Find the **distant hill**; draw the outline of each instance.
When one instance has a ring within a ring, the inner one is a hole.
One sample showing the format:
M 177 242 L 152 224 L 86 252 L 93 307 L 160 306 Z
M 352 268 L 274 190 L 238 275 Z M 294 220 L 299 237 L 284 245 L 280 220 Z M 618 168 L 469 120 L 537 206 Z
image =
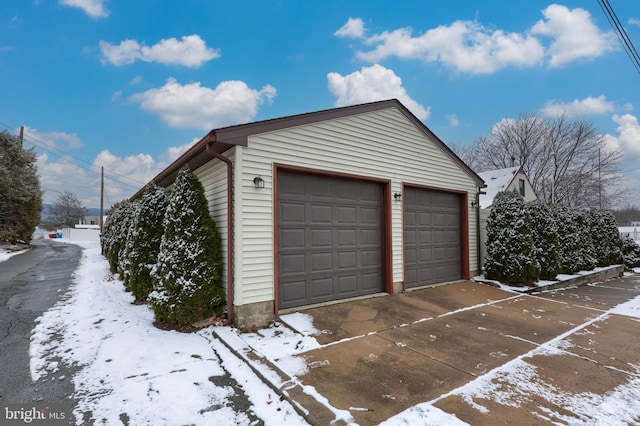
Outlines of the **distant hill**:
M 99 216 L 100 214 L 100 208 L 86 208 L 87 212 L 87 216 Z M 43 218 L 47 216 L 49 212 L 49 209 L 53 207 L 53 205 L 51 204 L 43 204 L 43 208 L 41 214 L 41 218 Z M 105 211 L 106 213 L 106 208 Z

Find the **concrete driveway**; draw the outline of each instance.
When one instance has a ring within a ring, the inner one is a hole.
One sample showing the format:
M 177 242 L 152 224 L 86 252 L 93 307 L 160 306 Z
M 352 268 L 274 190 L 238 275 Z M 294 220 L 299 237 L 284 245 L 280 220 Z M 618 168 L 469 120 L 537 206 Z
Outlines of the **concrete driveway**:
M 322 332 L 315 337 L 322 346 L 299 355 L 310 365 L 319 366 L 298 377 L 303 386 L 311 386 L 335 408 L 348 410 L 360 425 L 377 424 L 420 403 L 428 402 L 470 424 L 546 424 L 553 421 L 562 423 L 573 414 L 567 410 L 567 398 L 588 393 L 603 395 L 637 378 L 640 373 L 640 321 L 631 317 L 604 314 L 611 308 L 640 295 L 640 277 L 630 276 L 597 284 L 533 295 L 512 293 L 479 283 L 464 282 L 412 291 L 405 294 L 382 296 L 305 310 L 313 319 L 313 326 Z M 509 377 L 508 372 L 493 377 L 484 386 L 495 390 L 487 394 L 482 390 L 459 392 L 460 388 L 513 360 L 536 370 L 536 378 Z M 316 425 L 327 419 L 309 407 L 309 421 Z M 560 397 L 550 398 L 540 394 L 539 389 L 549 389 Z M 527 382 L 535 380 L 536 386 L 526 386 Z M 633 421 L 640 422 L 640 413 Z

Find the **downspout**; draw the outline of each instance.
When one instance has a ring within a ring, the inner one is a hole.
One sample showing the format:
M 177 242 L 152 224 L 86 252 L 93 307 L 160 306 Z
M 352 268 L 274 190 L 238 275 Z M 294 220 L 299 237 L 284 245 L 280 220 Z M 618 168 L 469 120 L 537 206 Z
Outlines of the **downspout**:
M 484 271 L 483 270 L 482 247 L 481 217 L 480 195 L 485 193 L 479 190 L 476 195 L 476 206 L 477 228 L 477 255 L 478 275 L 482 275 Z
M 217 140 L 214 132 L 208 134 L 209 139 L 206 145 L 206 149 L 209 154 L 226 164 L 227 174 L 227 262 L 227 308 L 228 322 L 233 323 L 233 244 L 234 240 L 233 217 L 233 165 L 230 159 L 212 150 L 212 146 Z

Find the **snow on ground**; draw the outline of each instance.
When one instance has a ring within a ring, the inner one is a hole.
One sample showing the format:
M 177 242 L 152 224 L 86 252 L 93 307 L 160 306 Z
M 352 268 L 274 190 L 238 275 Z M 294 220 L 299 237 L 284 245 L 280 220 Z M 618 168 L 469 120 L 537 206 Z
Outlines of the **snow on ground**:
M 147 305 L 132 305 L 134 297 L 125 291 L 121 281 L 116 280 L 109 274 L 107 261 L 100 255 L 99 243 L 73 242 L 83 247 L 83 255 L 71 289 L 64 299 L 40 317 L 32 333 L 30 350 L 32 379 L 37 380 L 55 380 L 59 363 L 76 366 L 80 369 L 73 379 L 75 395 L 79 402 L 74 411 L 79 424 L 84 412 L 91 412 L 96 423 L 120 424 L 122 418 L 128 418 L 129 424 L 227 424 L 250 425 L 259 418 L 267 425 L 297 425 L 306 424 L 289 403 L 282 400 L 223 345 L 212 340 L 208 331 L 189 334 L 160 330 L 153 326 L 153 314 Z M 251 406 L 242 406 L 243 392 L 248 399 Z M 241 387 L 233 386 L 236 381 Z
M 640 295 L 635 298 L 617 306 L 593 319 L 518 357 L 462 386 L 431 401 L 416 405 L 380 424 L 386 426 L 417 424 L 444 425 L 453 424 L 466 424 L 455 417 L 438 411 L 433 412 L 433 404 L 452 395 L 457 395 L 479 411 L 484 413 L 489 410 L 478 402 L 482 398 L 513 407 L 522 407 L 526 401 L 526 394 L 535 395 L 564 408 L 564 413 L 548 411 L 549 417 L 540 421 L 550 421 L 554 418 L 561 419 L 570 425 L 591 425 L 606 419 L 608 425 L 618 425 L 635 424 L 640 408 L 640 366 L 631 366 L 637 371 L 629 375 L 628 382 L 603 395 L 590 393 L 570 394 L 541 380 L 537 374 L 536 367 L 524 360 L 537 355 L 554 355 L 561 354 L 568 343 L 564 339 L 591 324 L 606 319 L 611 313 L 640 319 Z
M 16 255 L 22 254 L 28 251 L 30 249 L 26 249 L 17 251 L 12 251 L 5 249 L 7 248 L 0 247 L 0 262 L 3 262 Z
M 215 338 L 212 328 L 189 334 L 159 330 L 153 326 L 153 314 L 147 305 L 132 305 L 133 297 L 124 291 L 122 283 L 109 274 L 107 261 L 101 256 L 98 243 L 79 243 L 85 250 L 73 285 L 65 299 L 38 319 L 31 341 L 31 369 L 34 380 L 55 380 L 59 363 L 80 366 L 79 372 L 73 379 L 78 403 L 75 413 L 91 412 L 97 423 L 118 424 L 124 412 L 131 424 L 231 424 L 250 425 L 258 418 L 268 425 L 293 425 L 306 424 L 287 401 L 283 401 L 255 375 L 246 363 Z M 562 351 L 563 339 L 584 326 L 584 324 L 478 378 L 464 386 L 433 400 L 416 405 L 382 423 L 386 426 L 417 424 L 442 425 L 462 425 L 466 423 L 432 405 L 448 395 L 458 395 L 470 402 L 476 397 L 487 397 L 504 403 L 517 404 L 517 395 L 504 393 L 496 384 L 506 380 L 515 380 L 529 385 L 533 391 L 553 401 L 560 401 L 567 410 L 587 420 L 581 423 L 574 418 L 566 419 L 570 424 L 587 424 L 589 418 L 603 418 L 604 412 L 612 424 L 624 424 L 625 413 L 640 412 L 640 369 L 637 377 L 608 395 L 566 395 L 536 380 L 535 368 L 523 360 L 529 356 Z M 321 347 L 313 336 L 325 332 L 314 328 L 310 316 L 302 313 L 282 315 L 282 322 L 253 333 L 240 333 L 227 327 L 215 327 L 216 333 L 235 337 L 253 348 L 294 377 L 312 366 L 299 364 L 301 357 L 293 356 Z M 612 314 L 640 317 L 640 296 L 596 318 L 593 322 Z M 241 408 L 238 401 L 244 398 L 251 406 Z M 486 408 L 476 404 L 480 411 Z M 269 372 L 260 372 L 267 377 Z

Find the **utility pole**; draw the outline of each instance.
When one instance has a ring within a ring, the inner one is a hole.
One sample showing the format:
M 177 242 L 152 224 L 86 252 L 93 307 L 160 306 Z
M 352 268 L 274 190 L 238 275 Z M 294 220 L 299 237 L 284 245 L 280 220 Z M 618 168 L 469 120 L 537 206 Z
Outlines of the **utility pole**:
M 551 155 L 553 158 L 554 167 L 553 176 L 551 184 L 551 204 L 555 204 L 555 185 L 557 169 L 557 155 L 555 151 L 552 151 Z
M 104 168 L 105 167 L 101 166 L 101 180 L 100 203 L 100 219 L 99 217 L 100 232 L 101 254 L 103 254 L 104 256 L 102 241 L 103 224 L 104 212 L 103 202 L 104 194 Z
M 20 129 L 19 137 L 20 143 L 21 148 L 23 148 L 24 134 L 24 126 L 21 126 Z
M 601 171 L 601 150 L 599 147 L 598 152 L 598 180 L 599 200 L 599 207 L 601 211 L 602 209 L 602 192 Z

